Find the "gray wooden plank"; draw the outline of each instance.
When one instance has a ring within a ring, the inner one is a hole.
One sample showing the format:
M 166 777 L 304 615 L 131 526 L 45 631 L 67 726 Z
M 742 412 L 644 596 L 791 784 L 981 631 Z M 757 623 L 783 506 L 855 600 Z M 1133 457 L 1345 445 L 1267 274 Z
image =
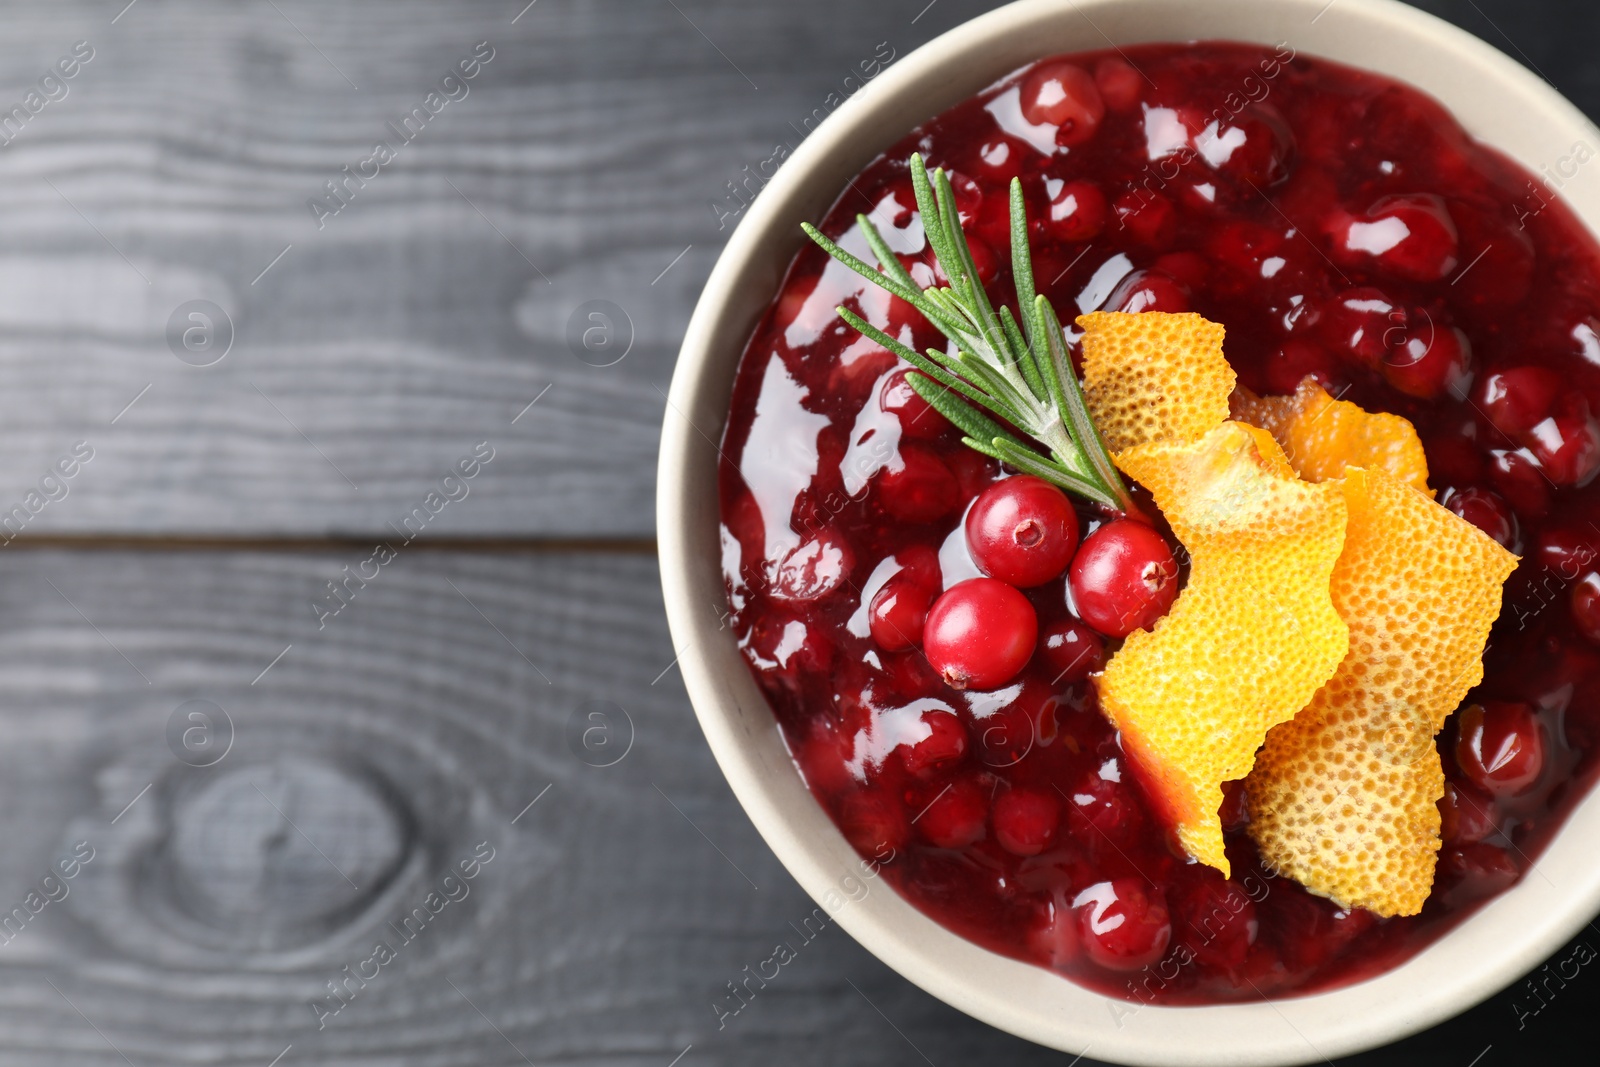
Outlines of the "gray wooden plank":
M 19 905 L 77 840 L 95 850 L 57 900 L 0 938 L 0 1064 L 266 1064 L 291 1044 L 283 1063 L 453 1065 L 544 1063 L 666 1064 L 692 1043 L 691 1063 L 921 1061 L 877 1009 L 927 1051 L 1047 1059 L 909 988 L 832 928 L 751 1005 L 719 1030 L 711 1002 L 813 910 L 739 811 L 706 751 L 673 671 L 652 560 L 625 554 L 495 558 L 441 553 L 400 556 L 320 631 L 308 604 L 353 558 L 346 554 L 38 552 L 0 558 L 0 726 L 9 742 L 0 753 L 0 903 Z M 495 855 L 408 943 L 392 928 L 484 840 Z M 334 1015 L 326 984 L 371 956 L 379 938 L 397 954 Z M 610 708 L 614 748 L 570 742 L 590 711 Z M 193 743 L 170 742 L 174 715 Z
M 882 40 L 901 54 L 980 2 L 948 0 L 913 25 L 918 5 L 543 0 L 525 11 L 511 0 L 370 3 L 140 1 L 111 22 L 123 5 L 75 0 L 8 7 L 0 51 L 0 102 L 19 102 L 79 40 L 94 53 L 0 152 L 0 511 L 21 500 L 66 447 L 86 439 L 96 458 L 69 498 L 33 516 L 28 532 L 373 533 L 405 513 L 470 443 L 494 440 L 499 457 L 470 504 L 440 517 L 440 527 L 460 534 L 649 535 L 655 445 L 676 343 L 726 233 L 710 207 L 744 165 L 764 160 Z M 566 326 L 579 305 L 602 298 L 623 308 L 632 324 L 632 349 L 616 366 L 589 366 L 570 351 Z M 233 324 L 233 347 L 214 367 L 189 366 L 169 349 L 170 316 L 194 300 L 212 301 Z M 391 130 L 482 41 L 494 54 L 409 144 Z M 385 137 L 397 154 L 320 226 L 306 206 L 345 165 L 358 166 Z

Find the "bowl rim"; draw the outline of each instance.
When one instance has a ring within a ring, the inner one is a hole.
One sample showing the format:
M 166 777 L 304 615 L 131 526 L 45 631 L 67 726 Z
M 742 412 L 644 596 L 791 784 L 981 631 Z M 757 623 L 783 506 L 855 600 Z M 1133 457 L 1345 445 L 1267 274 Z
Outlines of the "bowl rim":
M 1600 837 L 1600 789 L 1581 800 L 1522 880 L 1409 960 L 1370 979 L 1324 993 L 1275 1000 L 1188 1007 L 1147 1006 L 1105 997 L 1041 968 L 991 953 L 937 924 L 892 891 L 871 892 L 875 869 L 859 859 L 802 783 L 778 732 L 775 719 L 730 638 L 717 542 L 717 460 L 735 371 L 749 335 L 802 240 L 797 222 L 818 217 L 863 166 L 906 132 L 1029 61 L 1050 54 L 1155 40 L 1231 39 L 1273 44 L 1272 34 L 1290 24 L 1307 27 L 1297 50 L 1385 73 L 1441 98 L 1467 129 L 1533 172 L 1564 146 L 1600 145 L 1600 130 L 1543 80 L 1483 40 L 1397 0 L 1236 0 L 1196 6 L 1185 0 L 1019 0 L 956 27 L 894 62 L 837 108 L 798 146 L 747 208 L 712 271 L 688 326 L 666 400 L 658 465 L 657 532 L 665 608 L 684 683 L 708 743 L 733 792 L 773 852 L 817 904 L 880 960 L 932 995 L 1000 1029 L 1053 1048 L 1131 1064 L 1260 1065 L 1317 1062 L 1391 1042 L 1464 1011 L 1530 971 L 1580 930 L 1600 907 L 1600 866 L 1586 861 Z M 1600 174 L 1581 171 L 1558 188 L 1567 206 L 1593 232 L 1600 229 Z M 1086 43 L 1056 48 L 1072 18 Z M 1190 25 L 1226 27 L 1226 32 L 1183 34 Z

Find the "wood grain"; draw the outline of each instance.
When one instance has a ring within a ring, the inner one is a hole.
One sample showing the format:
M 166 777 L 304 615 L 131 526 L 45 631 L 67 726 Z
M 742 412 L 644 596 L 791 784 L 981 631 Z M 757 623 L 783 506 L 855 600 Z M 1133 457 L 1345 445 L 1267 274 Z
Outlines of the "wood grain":
M 914 26 L 905 5 L 828 1 L 807 5 L 542 0 L 519 17 L 511 0 L 324 4 L 298 0 L 218 4 L 141 0 L 112 26 L 103 1 L 17 7 L 0 42 L 0 102 L 21 98 L 75 41 L 88 40 L 95 56 L 0 154 L 0 511 L 12 506 L 73 441 L 89 440 L 97 455 L 69 499 L 43 509 L 27 532 L 373 533 L 408 510 L 466 446 L 487 438 L 501 453 L 472 502 L 445 521 L 454 533 L 647 536 L 653 527 L 654 449 L 676 345 L 727 229 L 710 208 L 745 165 L 763 161 L 882 40 L 901 53 L 981 3 L 946 0 Z M 191 299 L 215 302 L 234 323 L 233 349 L 213 367 L 190 367 L 168 350 L 168 315 Z M 632 323 L 632 350 L 614 367 L 589 366 L 569 350 L 566 324 L 578 305 L 601 298 L 622 306 Z M 390 130 L 484 40 L 494 59 L 408 144 Z M 384 138 L 398 154 L 319 227 L 306 204 Z

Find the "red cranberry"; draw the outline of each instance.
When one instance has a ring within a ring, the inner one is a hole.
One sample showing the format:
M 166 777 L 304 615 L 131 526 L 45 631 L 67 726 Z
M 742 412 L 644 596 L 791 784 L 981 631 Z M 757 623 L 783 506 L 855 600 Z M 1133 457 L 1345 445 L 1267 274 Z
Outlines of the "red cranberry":
M 1528 450 L 1490 450 L 1489 477 L 1495 487 L 1524 518 L 1538 519 L 1548 513 L 1551 503 L 1551 481 Z
M 1336 350 L 1359 365 L 1377 369 L 1391 348 L 1404 341 L 1409 320 L 1407 313 L 1380 290 L 1365 287 L 1347 290 L 1339 294 L 1325 311 L 1321 323 L 1322 330 Z
M 1097 64 L 1094 73 L 1095 82 L 1107 107 L 1114 111 L 1130 111 L 1139 104 L 1143 89 L 1142 77 L 1133 66 L 1118 57 L 1108 57 Z
M 1164 956 L 1172 935 L 1167 906 L 1162 892 L 1137 879 L 1125 878 L 1096 883 L 1078 894 L 1071 903 L 1078 909 L 1080 934 L 1090 959 L 1104 968 L 1120 971 L 1137 970 L 1155 963 Z
M 965 528 L 968 547 L 974 561 L 985 574 L 1021 588 L 1040 585 L 1064 573 L 1078 544 L 1078 518 L 1070 501 L 1060 489 L 1038 477 L 1023 475 L 1000 480 L 980 494 L 967 514 Z
M 1525 438 L 1526 445 L 1552 482 L 1559 486 L 1582 486 L 1591 481 L 1600 469 L 1600 426 L 1590 412 L 1587 402 L 1581 394 L 1572 393 L 1559 402 L 1557 414 L 1544 420 L 1529 430 Z
M 899 573 L 937 591 L 942 589 L 942 574 L 936 547 L 929 544 L 915 543 L 896 550 L 893 556 L 894 562 L 899 566 Z
M 1341 376 L 1334 360 L 1325 349 L 1310 341 L 1292 337 L 1271 354 L 1265 362 L 1264 369 L 1265 384 L 1270 392 L 1276 394 L 1293 394 L 1304 377 L 1311 377 L 1331 393 L 1341 392 Z
M 1551 415 L 1563 383 L 1555 372 L 1541 366 L 1524 366 L 1488 374 L 1477 389 L 1477 405 L 1494 427 L 1515 441 Z
M 1480 841 L 1498 831 L 1493 799 L 1470 785 L 1446 780 L 1444 795 L 1438 803 L 1441 816 L 1441 837 L 1447 844 L 1464 844 Z
M 1020 94 L 1020 105 L 1024 117 L 1032 124 L 1058 126 L 1057 143 L 1066 147 L 1081 144 L 1092 138 L 1104 116 L 1105 104 L 1092 76 L 1080 67 L 1064 61 L 1049 61 L 1034 67 L 1023 79 Z
M 1037 635 L 1037 617 L 1030 601 L 1015 588 L 993 578 L 979 577 L 960 582 L 939 596 L 928 615 L 924 633 L 924 647 L 929 660 L 946 683 L 956 689 L 992 690 L 1004 685 L 1019 673 L 1032 655 Z
M 927 440 L 939 437 L 951 424 L 911 387 L 910 380 L 917 372 L 903 367 L 896 371 L 885 381 L 879 399 L 881 408 L 897 417 L 903 437 L 920 440 Z
M 819 600 L 837 591 L 847 583 L 854 564 L 854 555 L 849 542 L 836 533 L 830 531 L 821 533 L 789 551 L 778 564 L 769 590 L 779 600 L 802 602 Z
M 884 651 L 894 652 L 907 650 L 920 644 L 928 611 L 938 591 L 937 586 L 929 584 L 912 575 L 902 572 L 889 578 L 873 597 L 869 606 L 868 619 L 872 640 Z
M 902 444 L 899 450 L 898 466 L 892 465 L 879 474 L 877 488 L 878 498 L 884 509 L 895 518 L 908 522 L 931 522 L 948 514 L 959 505 L 959 488 L 949 468 L 933 453 L 916 445 Z
M 1600 644 L 1600 573 L 1589 571 L 1573 586 L 1570 596 L 1570 613 L 1574 626 L 1583 637 L 1596 644 Z
M 1600 555 L 1600 550 L 1596 546 L 1600 541 L 1600 533 L 1592 529 L 1580 529 L 1562 526 L 1547 528 L 1539 535 L 1538 557 L 1543 566 L 1556 572 L 1559 577 L 1568 580 L 1576 578 L 1590 567 Z
M 757 613 L 745 641 L 746 650 L 758 663 L 776 670 L 789 681 L 797 682 L 802 677 L 825 677 L 830 669 L 835 650 L 832 642 L 821 625 L 807 623 L 781 610 Z
M 1288 177 L 1294 149 L 1294 140 L 1286 121 L 1269 105 L 1248 105 L 1237 115 L 1225 122 L 1214 121 L 1194 138 L 1194 147 L 1204 161 L 1215 170 L 1261 190 L 1277 184 Z
M 1106 309 L 1128 313 L 1152 311 L 1179 313 L 1191 310 L 1190 295 L 1185 285 L 1160 272 L 1152 270 L 1131 272 L 1116 288 L 1106 302 Z
M 1458 265 L 1458 233 L 1442 199 L 1431 194 L 1388 195 L 1373 204 L 1361 218 L 1337 210 L 1326 225 L 1337 261 L 1355 265 L 1371 264 L 1390 276 L 1417 281 L 1440 281 Z
M 1244 780 L 1233 780 L 1222 782 L 1223 799 L 1218 811 L 1218 817 L 1225 832 L 1233 832 L 1244 828 L 1248 823 L 1248 799 Z
M 1380 369 L 1386 381 L 1402 393 L 1423 399 L 1431 399 L 1446 394 L 1457 397 L 1463 396 L 1470 381 L 1471 349 L 1465 333 L 1427 320 L 1421 328 L 1409 331 L 1402 343 L 1388 352 L 1381 362 Z
M 1164 254 L 1158 258 L 1153 265 L 1154 270 L 1176 280 L 1192 292 L 1204 289 L 1211 276 L 1213 268 L 1204 257 L 1194 252 L 1174 252 Z
M 1471 901 L 1494 895 L 1516 883 L 1521 875 L 1514 861 L 1504 849 L 1482 842 L 1465 844 L 1445 849 L 1439 858 L 1434 899 L 1446 908 L 1454 908 Z
M 1458 489 L 1450 488 L 1443 493 L 1440 500 L 1447 508 L 1481 530 L 1504 547 L 1515 553 L 1519 551 L 1520 531 L 1516 517 L 1509 504 L 1499 495 L 1489 490 L 1474 488 Z
M 903 847 L 908 835 L 907 816 L 902 806 L 892 797 L 873 791 L 860 790 L 847 793 L 841 802 L 840 825 L 847 839 L 861 854 L 879 856 Z
M 926 839 L 938 847 L 954 849 L 963 848 L 985 837 L 988 812 L 985 793 L 974 781 L 959 780 L 942 789 L 931 801 L 924 801 L 926 807 L 914 820 L 917 828 Z
M 1021 147 L 1010 138 L 1001 136 L 983 143 L 978 150 L 978 158 L 984 172 L 998 181 L 1007 183 L 1021 172 L 1024 152 Z
M 1259 932 L 1259 924 L 1254 899 L 1235 881 L 1218 877 L 1216 872 L 1206 868 L 1186 870 L 1188 876 L 1173 886 L 1171 907 L 1180 921 L 1176 924 L 1180 943 L 1188 947 L 1198 961 L 1210 966 L 1233 968 L 1243 963 Z
M 1109 204 L 1104 194 L 1092 181 L 1080 180 L 1062 182 L 1058 179 L 1047 179 L 1046 190 L 1050 198 L 1046 218 L 1049 232 L 1061 240 L 1074 242 L 1092 240 L 1102 232 L 1109 217 Z
M 1000 769 L 1014 767 L 1031 752 L 1036 744 L 1053 742 L 1057 728 L 1055 714 L 1061 700 L 1049 686 L 1035 678 L 1028 678 L 1020 684 L 1007 687 L 997 692 L 968 694 L 967 702 L 974 721 L 977 758 L 987 766 Z
M 1494 796 L 1513 796 L 1527 791 L 1537 782 L 1545 763 L 1545 731 L 1531 707 L 1524 703 L 1490 702 L 1468 706 L 1458 716 L 1458 739 L 1455 751 L 1457 763 L 1463 774 L 1475 785 Z
M 1056 832 L 1059 820 L 1059 807 L 1055 799 L 1047 793 L 1025 788 L 1013 788 L 999 797 L 994 804 L 992 820 L 996 840 L 1007 851 L 1019 856 L 1032 856 L 1040 853 L 1049 845 Z
M 968 747 L 968 737 L 966 729 L 959 717 L 952 712 L 935 710 L 923 713 L 920 721 L 930 732 L 912 745 L 900 747 L 902 762 L 908 772 L 920 778 L 930 778 L 948 769 L 962 759 Z
M 1171 550 L 1159 533 L 1143 523 L 1123 518 L 1104 525 L 1085 540 L 1072 564 L 1069 575 L 1069 588 L 1079 616 L 1103 635 L 1124 637 L 1136 630 L 1148 628 L 1168 612 L 1177 594 L 1177 566 Z
M 1088 823 L 1077 833 L 1095 850 L 1113 852 L 1134 840 L 1145 824 L 1142 810 L 1129 792 L 1129 786 L 1125 783 L 1126 769 L 1119 760 L 1112 758 L 1102 763 L 1099 768 L 1087 771 L 1076 781 L 1069 795 L 1073 810 L 1080 820 L 1079 826 Z
M 1087 625 L 1075 619 L 1068 619 L 1051 624 L 1041 631 L 1040 649 L 1053 671 L 1057 672 L 1051 681 L 1052 685 L 1073 684 L 1084 680 L 1104 668 L 1105 660 L 1104 642 L 1101 637 Z
M 1177 219 L 1176 209 L 1170 200 L 1159 194 L 1130 191 L 1124 193 L 1114 201 L 1113 208 L 1121 228 L 1126 229 L 1135 240 L 1147 245 L 1159 247 L 1169 244 L 1174 237 Z

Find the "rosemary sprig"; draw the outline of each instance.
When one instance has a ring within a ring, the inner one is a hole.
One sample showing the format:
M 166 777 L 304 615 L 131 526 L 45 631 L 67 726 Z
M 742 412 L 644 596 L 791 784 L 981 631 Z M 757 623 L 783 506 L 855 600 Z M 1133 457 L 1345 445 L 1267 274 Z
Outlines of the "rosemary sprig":
M 858 224 L 881 267 L 875 267 L 849 253 L 807 223 L 804 232 L 833 258 L 917 309 L 954 344 L 954 355 L 931 347 L 922 355 L 841 306 L 837 310 L 846 323 L 920 370 L 909 382 L 926 401 L 965 433 L 964 443 L 975 450 L 1113 509 L 1136 514 L 1136 509 L 1089 415 L 1066 349 L 1062 328 L 1048 299 L 1035 291 L 1021 183 L 1013 178 L 1010 189 L 1012 268 L 1021 323 L 1005 305 L 996 312 L 979 280 L 948 178 L 941 168 L 929 171 L 918 153 L 909 158 L 913 188 L 928 242 L 950 285 L 920 288 L 866 215 L 858 215 Z M 998 418 L 1034 440 L 1030 446 L 1000 424 Z

